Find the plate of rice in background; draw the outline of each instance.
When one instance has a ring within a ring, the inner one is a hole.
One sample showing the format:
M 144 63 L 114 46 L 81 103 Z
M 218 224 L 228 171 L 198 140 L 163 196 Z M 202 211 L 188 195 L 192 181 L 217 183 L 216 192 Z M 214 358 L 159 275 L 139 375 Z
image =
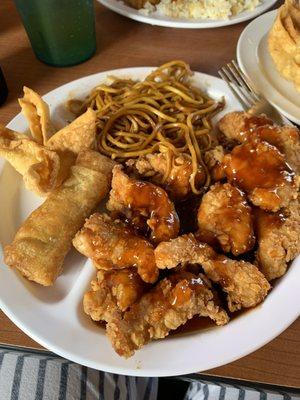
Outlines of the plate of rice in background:
M 188 28 L 192 29 L 199 28 L 207 28 L 218 27 L 236 24 L 253 18 L 271 8 L 276 2 L 276 0 L 122 0 L 98 0 L 106 7 L 122 15 L 137 21 L 154 25 L 177 28 Z

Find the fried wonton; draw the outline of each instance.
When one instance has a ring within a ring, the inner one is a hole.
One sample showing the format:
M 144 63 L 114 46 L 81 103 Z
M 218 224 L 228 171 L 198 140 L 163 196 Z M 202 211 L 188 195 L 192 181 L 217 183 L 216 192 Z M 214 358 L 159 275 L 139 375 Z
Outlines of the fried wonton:
M 31 140 L 25 135 L 13 131 L 3 126 L 0 126 L 0 156 L 5 158 L 23 177 L 26 188 L 38 194 L 43 196 L 47 194 L 61 183 L 62 179 L 61 174 L 61 165 L 59 156 L 54 152 Z
M 54 133 L 55 129 L 52 124 L 50 119 L 50 115 L 49 106 L 42 99 L 39 94 L 38 94 L 28 87 L 24 86 L 23 90 L 24 94 L 23 98 L 19 99 L 19 103 L 21 107 L 23 114 L 27 120 L 29 124 L 30 131 L 34 140 L 40 144 L 45 144 Z
M 279 73 L 285 78 L 293 82 L 297 90 L 300 91 L 300 6 L 298 1 L 294 0 L 286 0 L 284 4 L 279 8 L 276 20 L 269 33 L 268 42 L 269 51 L 272 58 Z
M 92 109 L 88 109 L 87 111 L 61 130 L 57 132 L 48 140 L 46 145 L 49 149 L 61 152 L 69 151 L 75 154 L 79 154 L 79 152 L 84 151 L 89 149 L 93 149 L 95 141 L 96 133 L 96 113 Z

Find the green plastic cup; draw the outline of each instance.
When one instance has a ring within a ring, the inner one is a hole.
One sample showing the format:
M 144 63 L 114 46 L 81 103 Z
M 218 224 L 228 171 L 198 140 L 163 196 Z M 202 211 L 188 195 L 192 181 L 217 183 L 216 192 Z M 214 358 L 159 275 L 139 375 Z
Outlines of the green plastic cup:
M 78 64 L 88 59 L 95 53 L 96 47 L 95 29 L 93 0 L 14 0 L 20 14 L 34 52 L 38 59 L 50 65 L 63 67 Z

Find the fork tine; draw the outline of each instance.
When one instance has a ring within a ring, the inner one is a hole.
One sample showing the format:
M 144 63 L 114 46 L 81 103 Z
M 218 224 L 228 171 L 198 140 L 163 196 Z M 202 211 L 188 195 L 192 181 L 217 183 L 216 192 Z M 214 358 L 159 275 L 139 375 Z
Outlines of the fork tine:
M 224 66 L 223 69 L 227 76 L 242 94 L 245 99 L 246 99 L 249 106 L 250 107 L 254 106 L 253 105 L 257 100 L 253 97 L 251 93 L 246 86 L 242 83 L 237 74 L 233 72 L 230 64 L 227 64 L 227 66 Z
M 239 72 L 232 63 L 228 63 L 227 66 L 227 67 L 238 83 L 239 85 L 243 90 L 246 94 L 248 99 L 249 99 L 252 104 L 253 105 L 257 100 L 257 99 L 253 92 L 249 89 L 248 85 L 246 85 Z
M 248 89 L 255 97 L 257 101 L 261 101 L 261 97 L 254 88 L 250 81 L 242 71 L 235 60 L 232 60 L 232 64 L 240 78 L 244 83 L 244 84 Z
M 231 82 L 227 77 L 223 71 L 223 69 L 222 69 L 218 71 L 218 73 L 222 79 L 226 82 L 229 88 L 238 101 L 242 106 L 245 111 L 246 111 L 249 109 L 249 105 L 246 104 L 243 97 L 240 94 L 240 93 Z
M 238 81 L 227 66 L 224 66 L 222 69 L 223 73 L 226 75 L 230 82 L 233 87 L 234 85 L 235 90 L 239 93 L 240 97 L 244 99 L 244 101 L 248 108 L 251 108 L 254 102 L 254 101 L 250 94 L 249 95 L 249 91 L 245 89 L 245 87 L 240 85 Z

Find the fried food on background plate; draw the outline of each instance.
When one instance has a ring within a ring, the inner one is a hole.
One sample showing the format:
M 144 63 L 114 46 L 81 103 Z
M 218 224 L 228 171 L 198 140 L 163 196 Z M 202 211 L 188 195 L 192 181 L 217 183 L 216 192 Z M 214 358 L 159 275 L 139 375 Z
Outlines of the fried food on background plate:
M 159 272 L 158 268 L 156 267 L 153 246 L 145 239 L 137 236 L 127 227 L 120 221 L 113 221 L 108 215 L 96 213 L 86 220 L 83 228 L 78 232 L 73 240 L 73 244 L 76 249 L 87 257 L 91 258 L 97 268 L 107 270 L 133 267 L 137 268 L 137 272 L 145 282 L 153 283 L 157 280 Z
M 267 211 L 277 212 L 280 208 L 288 206 L 289 202 L 297 197 L 297 193 L 299 188 L 299 178 L 286 162 L 284 157 L 277 148 L 266 142 L 258 141 L 254 139 L 235 147 L 230 153 L 225 155 L 222 163 L 224 171 L 229 182 L 243 190 L 247 194 L 250 201 L 255 205 Z
M 244 308 L 254 307 L 263 301 L 270 289 L 270 285 L 263 275 L 256 266 L 248 262 L 233 260 L 223 255 L 217 254 L 210 246 L 205 243 L 198 242 L 193 234 L 181 236 L 168 242 L 161 242 L 155 250 L 156 265 L 161 269 L 169 269 L 189 263 L 201 265 L 207 277 L 212 281 L 220 285 L 227 294 L 228 307 L 230 311 L 234 311 Z
M 127 268 L 120 270 L 114 270 L 108 271 L 102 270 L 98 270 L 96 280 L 91 281 L 91 290 L 84 295 L 83 302 L 84 311 L 88 315 L 95 321 L 104 321 L 108 322 L 115 317 L 119 317 L 120 313 L 126 311 L 131 305 L 137 301 L 146 290 L 147 286 L 141 279 L 134 268 Z
M 14 168 L 18 172 L 22 175 L 26 188 L 42 196 L 46 195 L 62 183 L 61 169 L 61 164 L 59 156 L 54 152 L 31 140 L 25 135 L 13 131 L 3 126 L 0 126 L 0 156 L 5 158 Z
M 289 125 L 279 126 L 274 124 L 273 121 L 263 115 L 254 117 L 244 112 L 237 111 L 226 114 L 219 122 L 218 126 L 221 133 L 219 137 L 222 143 L 230 147 L 234 145 L 248 141 L 254 138 L 268 143 L 278 148 L 278 149 L 285 157 L 286 162 L 299 174 L 300 172 L 300 135 L 299 131 L 295 126 Z
M 300 251 L 300 208 L 299 197 L 295 200 L 290 202 L 289 207 L 277 213 L 268 213 L 259 209 L 255 210 L 255 216 L 258 244 L 258 248 L 256 252 L 256 262 L 260 269 L 269 281 L 280 277 L 285 274 L 288 266 L 288 262 L 296 258 Z
M 276 19 L 268 35 L 268 46 L 269 52 L 279 73 L 286 79 L 294 83 L 296 89 L 300 92 L 300 54 L 299 50 L 300 44 L 300 5 L 298 0 L 286 0 L 284 4 L 279 8 Z
M 228 183 L 223 184 L 217 183 L 203 196 L 198 212 L 198 221 L 199 231 L 196 237 L 201 241 L 209 243 L 211 237 L 219 242 L 224 252 L 230 252 L 236 256 L 245 253 L 253 248 L 255 241 L 253 226 L 252 210 L 248 203 L 245 195 L 242 191 Z
M 79 154 L 75 165 L 71 169 L 71 176 L 57 189 L 50 194 L 41 206 L 31 213 L 18 230 L 12 243 L 5 247 L 5 263 L 11 267 L 18 269 L 26 278 L 45 286 L 53 285 L 62 268 L 64 259 L 71 247 L 74 236 L 84 223 L 85 218 L 89 216 L 99 202 L 109 191 L 113 161 L 104 156 L 92 151 L 88 151 Z
M 137 159 L 128 160 L 126 164 L 134 169 L 141 177 L 161 186 L 169 193 L 172 199 L 177 200 L 181 200 L 187 197 L 192 191 L 190 183 L 190 177 L 193 171 L 191 158 L 186 154 L 181 154 L 175 157 L 172 164 L 168 165 L 169 160 L 166 153 L 156 153 L 154 154 L 148 154 Z M 206 178 L 206 174 L 202 165 L 198 164 L 198 172 L 195 178 L 196 187 L 201 187 L 205 182 Z
M 21 107 L 23 113 L 28 122 L 32 137 L 38 144 L 45 145 L 50 138 L 55 132 L 55 129 L 52 124 L 50 119 L 50 115 L 49 106 L 43 100 L 38 93 L 35 92 L 31 89 L 25 86 L 23 88 L 24 94 L 23 98 L 19 99 L 19 103 Z
M 125 0 L 124 3 L 136 9 L 140 9 L 144 7 L 147 2 L 151 3 L 150 4 L 154 5 L 158 4 L 161 0 Z
M 147 293 L 142 296 L 140 300 L 132 305 L 129 310 L 125 312 L 122 318 L 117 317 L 110 320 L 107 325 L 107 335 L 111 342 L 115 350 L 118 354 L 127 358 L 133 355 L 135 350 L 139 349 L 151 340 L 164 338 L 173 330 L 184 324 L 195 315 L 209 317 L 216 322 L 217 325 L 223 325 L 227 323 L 229 319 L 227 313 L 219 306 L 217 296 L 210 288 L 206 280 L 199 275 L 198 276 L 188 272 L 182 272 L 180 273 L 175 273 L 163 279 L 153 288 Z
M 112 188 L 110 192 L 109 200 L 106 206 L 109 211 L 116 213 L 123 214 L 130 219 L 137 214 L 147 218 L 147 224 L 151 230 L 151 239 L 155 242 L 159 242 L 164 240 L 168 240 L 177 236 L 179 231 L 179 219 L 174 207 L 167 194 L 162 188 L 151 183 L 134 179 L 125 174 L 122 166 L 118 165 L 113 168 Z

